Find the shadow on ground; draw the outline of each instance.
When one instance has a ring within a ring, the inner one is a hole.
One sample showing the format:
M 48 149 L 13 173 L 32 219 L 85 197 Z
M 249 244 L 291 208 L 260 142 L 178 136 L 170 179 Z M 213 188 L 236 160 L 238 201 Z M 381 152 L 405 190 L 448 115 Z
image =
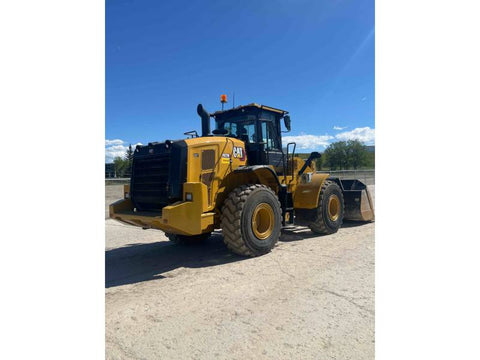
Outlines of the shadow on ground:
M 105 284 L 107 288 L 117 286 L 136 283 L 150 280 L 166 278 L 163 274 L 178 268 L 184 267 L 189 268 L 197 268 L 213 266 L 244 260 L 245 258 L 234 254 L 229 251 L 224 244 L 221 233 L 213 233 L 209 239 L 199 244 L 179 245 L 165 241 L 153 243 L 133 244 L 124 247 L 107 250 L 105 254 Z
M 180 245 L 165 241 L 152 243 L 133 244 L 118 248 L 107 250 L 105 254 L 105 284 L 106 288 L 135 283 L 168 277 L 163 274 L 181 267 L 190 268 L 198 268 L 214 266 L 249 259 L 230 252 L 223 243 L 223 235 L 219 232 L 215 232 L 207 241 L 198 244 Z M 284 228 L 279 241 L 284 242 L 297 241 L 318 236 L 305 227 Z M 364 223 L 350 222 L 343 224 L 344 227 L 360 226 Z
M 303 226 L 292 226 L 294 227 L 289 227 L 282 229 L 282 236 L 280 237 L 280 241 L 285 242 L 297 241 L 309 238 L 318 237 L 329 236 L 327 235 L 322 235 L 314 233 L 307 227 Z M 341 228 L 349 228 L 361 226 L 366 224 L 365 222 L 353 221 L 344 221 Z

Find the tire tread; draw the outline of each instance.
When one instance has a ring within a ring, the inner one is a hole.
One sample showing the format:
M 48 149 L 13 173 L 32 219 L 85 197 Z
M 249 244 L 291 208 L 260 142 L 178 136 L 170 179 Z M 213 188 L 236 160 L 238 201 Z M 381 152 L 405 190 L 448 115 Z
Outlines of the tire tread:
M 261 188 L 271 192 L 274 195 L 280 209 L 280 203 L 276 195 L 268 186 L 260 184 L 248 184 L 246 185 L 242 185 L 234 189 L 228 196 L 223 205 L 221 215 L 221 227 L 223 231 L 223 236 L 224 242 L 229 250 L 239 255 L 252 257 L 262 255 L 262 253 L 256 253 L 246 245 L 242 235 L 241 222 L 242 211 L 249 196 L 254 190 Z
M 339 186 L 333 181 L 329 180 L 325 180 L 322 185 L 319 197 L 320 198 L 319 203 L 316 209 L 314 209 L 315 213 L 315 220 L 308 225 L 311 230 L 316 233 L 323 234 L 331 234 L 335 232 L 329 229 L 326 225 L 325 220 L 323 216 L 323 208 L 325 199 L 324 194 L 327 188 L 331 186 Z M 339 228 L 343 222 L 343 218 L 341 218 Z M 341 200 L 343 201 L 343 196 Z

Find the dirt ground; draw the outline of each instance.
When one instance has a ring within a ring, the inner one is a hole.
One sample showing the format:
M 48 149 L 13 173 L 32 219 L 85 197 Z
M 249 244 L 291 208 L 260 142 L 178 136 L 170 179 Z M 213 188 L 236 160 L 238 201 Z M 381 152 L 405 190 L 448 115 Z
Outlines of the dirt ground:
M 161 231 L 131 227 L 106 218 L 106 358 L 113 359 L 374 359 L 374 224 L 346 223 L 335 235 L 315 236 L 306 228 L 298 227 L 284 231 L 278 244 L 270 254 L 256 258 L 244 258 L 231 254 L 223 244 L 221 232 L 215 233 L 205 243 L 193 246 L 178 246 L 169 242 Z M 106 186 L 106 217 L 108 204 L 122 197 L 122 185 Z

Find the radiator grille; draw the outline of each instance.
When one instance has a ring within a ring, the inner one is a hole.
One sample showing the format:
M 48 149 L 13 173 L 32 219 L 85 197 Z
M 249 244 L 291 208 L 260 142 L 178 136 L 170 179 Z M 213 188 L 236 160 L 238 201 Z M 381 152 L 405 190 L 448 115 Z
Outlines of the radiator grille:
M 147 210 L 148 211 L 159 211 L 168 204 L 168 189 L 170 158 L 170 153 L 163 153 L 135 159 L 133 166 L 133 175 L 131 185 L 131 194 L 133 202 L 139 211 Z

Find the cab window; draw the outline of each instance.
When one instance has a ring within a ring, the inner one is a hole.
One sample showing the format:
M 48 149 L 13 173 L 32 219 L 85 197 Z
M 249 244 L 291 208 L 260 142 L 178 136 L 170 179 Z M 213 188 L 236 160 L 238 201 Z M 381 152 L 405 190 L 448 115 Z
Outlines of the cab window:
M 231 122 L 227 121 L 222 124 L 224 129 L 228 130 L 228 135 L 233 136 L 237 138 L 251 143 L 256 141 L 255 138 L 255 121 Z
M 262 137 L 263 141 L 266 145 L 267 150 L 279 150 L 278 138 L 273 125 L 273 122 L 269 121 L 262 121 L 261 125 L 262 129 Z

